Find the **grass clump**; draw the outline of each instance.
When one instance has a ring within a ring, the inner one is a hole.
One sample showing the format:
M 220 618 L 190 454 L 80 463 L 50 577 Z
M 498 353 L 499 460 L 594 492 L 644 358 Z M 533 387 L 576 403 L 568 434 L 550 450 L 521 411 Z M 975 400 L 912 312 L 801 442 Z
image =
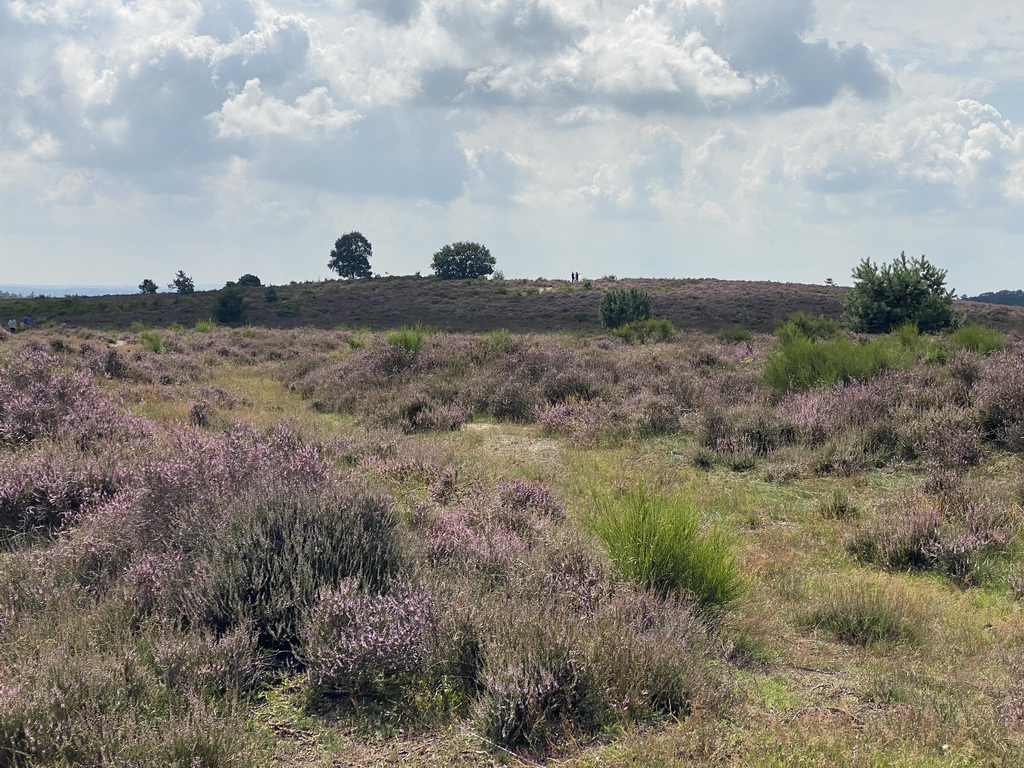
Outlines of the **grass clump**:
M 387 343 L 392 346 L 400 347 L 410 352 L 419 352 L 423 347 L 424 341 L 430 334 L 429 330 L 418 324 L 414 326 L 405 326 L 399 329 L 387 332 Z
M 949 338 L 954 348 L 966 350 L 981 355 L 987 355 L 993 352 L 1002 351 L 1006 348 L 1007 342 L 1005 335 L 994 330 L 975 324 L 962 326 L 951 333 Z
M 738 343 L 751 341 L 753 337 L 751 331 L 738 323 L 733 323 L 720 329 L 714 334 L 714 338 L 721 343 Z
M 617 495 L 595 495 L 593 509 L 587 521 L 588 526 L 601 541 L 621 576 L 664 595 L 686 594 L 693 598 L 702 609 L 713 612 L 725 609 L 743 593 L 743 584 L 728 539 L 718 530 L 702 531 L 700 510 L 691 498 L 654 495 L 641 486 Z
M 853 645 L 872 645 L 880 643 L 905 643 L 917 646 L 923 644 L 927 636 L 926 612 L 910 590 L 887 578 L 846 579 L 829 586 L 805 618 L 805 625 L 827 632 L 840 641 Z
M 194 327 L 195 331 L 201 333 L 211 333 L 214 331 L 215 325 L 212 320 L 196 320 Z
M 163 349 L 162 336 L 156 331 L 142 331 L 139 335 L 140 342 L 150 351 L 155 354 L 161 353 Z
M 672 340 L 677 332 L 675 326 L 666 318 L 636 320 L 614 328 L 613 333 L 628 344 L 642 344 L 652 341 L 665 343 Z
M 862 342 L 844 336 L 823 342 L 808 336 L 797 323 L 788 322 L 776 331 L 780 346 L 769 354 L 762 381 L 777 392 L 799 392 L 855 381 L 868 381 L 887 371 L 901 369 L 914 363 L 918 358 L 921 346 L 916 328 L 908 326 L 898 329 L 894 334 Z

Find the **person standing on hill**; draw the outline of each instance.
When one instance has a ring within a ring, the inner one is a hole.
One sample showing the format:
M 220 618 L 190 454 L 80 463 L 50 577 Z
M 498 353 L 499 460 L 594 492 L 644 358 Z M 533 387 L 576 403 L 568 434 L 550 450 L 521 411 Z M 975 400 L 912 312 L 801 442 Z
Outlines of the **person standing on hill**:
M 17 331 L 18 326 L 18 322 L 13 318 L 11 318 L 8 323 L 7 327 L 9 332 L 13 334 Z

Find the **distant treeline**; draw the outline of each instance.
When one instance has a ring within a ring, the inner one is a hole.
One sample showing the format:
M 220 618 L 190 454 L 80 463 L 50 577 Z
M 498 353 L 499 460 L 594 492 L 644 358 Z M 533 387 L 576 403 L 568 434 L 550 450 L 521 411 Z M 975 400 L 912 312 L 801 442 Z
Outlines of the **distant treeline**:
M 964 300 L 1016 306 L 1024 306 L 1024 290 L 1003 290 L 996 292 L 985 292 L 973 297 L 962 296 Z

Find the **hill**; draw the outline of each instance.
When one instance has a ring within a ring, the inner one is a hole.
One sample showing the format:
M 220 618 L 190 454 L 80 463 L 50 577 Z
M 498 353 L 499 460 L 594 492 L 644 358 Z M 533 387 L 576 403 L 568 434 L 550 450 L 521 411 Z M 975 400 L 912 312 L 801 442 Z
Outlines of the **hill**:
M 553 280 L 490 280 L 443 281 L 432 277 L 398 276 L 351 282 L 337 280 L 245 289 L 244 323 L 267 328 L 336 327 L 386 329 L 418 324 L 453 332 L 487 332 L 503 328 L 513 332 L 600 331 L 598 306 L 605 292 L 614 287 L 635 287 L 651 293 L 653 314 L 670 319 L 681 330 L 713 332 L 735 322 L 753 331 L 771 331 L 776 321 L 800 310 L 812 316 L 840 317 L 843 287 L 804 284 L 706 279 L 652 279 L 594 280 L 576 284 Z M 75 327 L 123 329 L 138 321 L 149 327 L 165 327 L 175 323 L 187 326 L 214 317 L 219 291 L 203 291 L 192 294 L 114 295 L 94 297 L 35 297 L 0 301 L 0 318 L 30 316 L 36 324 L 52 323 Z M 971 320 L 1006 332 L 1024 333 L 1024 309 L 971 301 L 956 304 Z

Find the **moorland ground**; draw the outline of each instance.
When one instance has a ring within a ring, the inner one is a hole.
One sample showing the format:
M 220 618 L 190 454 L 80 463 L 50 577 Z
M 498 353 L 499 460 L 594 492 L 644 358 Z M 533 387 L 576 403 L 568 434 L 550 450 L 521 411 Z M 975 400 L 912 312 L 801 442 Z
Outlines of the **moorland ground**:
M 600 332 L 599 306 L 604 293 L 613 288 L 637 288 L 651 294 L 653 314 L 670 320 L 678 329 L 714 333 L 735 322 L 754 332 L 772 332 L 776 321 L 798 311 L 837 320 L 842 312 L 841 299 L 847 289 L 838 286 L 698 279 L 594 279 L 573 283 L 563 280 L 440 280 L 433 277 L 395 276 L 353 281 L 335 280 L 241 289 L 245 301 L 241 323 L 270 328 L 369 328 L 380 330 L 420 324 L 448 332 L 483 333 L 504 329 L 517 333 Z M 0 316 L 19 318 L 27 315 L 40 323 L 98 329 L 127 329 L 135 322 L 154 329 L 176 324 L 188 327 L 216 316 L 219 291 L 204 291 L 191 294 L 164 293 L 91 297 L 37 297 L 0 301 Z M 1005 332 L 1024 332 L 1024 308 L 978 302 L 957 302 L 957 309 L 971 320 Z
M 1016 338 L 976 328 L 929 338 L 905 330 L 887 337 L 851 339 L 821 323 L 822 338 L 791 346 L 768 334 L 682 332 L 666 342 L 634 345 L 602 333 L 446 333 L 410 327 L 389 331 L 224 327 L 202 322 L 190 328 L 49 328 L 3 337 L 0 392 L 0 766 L 474 765 L 544 763 L 565 766 L 728 765 L 956 766 L 1021 764 L 1024 753 L 1024 552 L 1021 548 L 1024 352 Z

